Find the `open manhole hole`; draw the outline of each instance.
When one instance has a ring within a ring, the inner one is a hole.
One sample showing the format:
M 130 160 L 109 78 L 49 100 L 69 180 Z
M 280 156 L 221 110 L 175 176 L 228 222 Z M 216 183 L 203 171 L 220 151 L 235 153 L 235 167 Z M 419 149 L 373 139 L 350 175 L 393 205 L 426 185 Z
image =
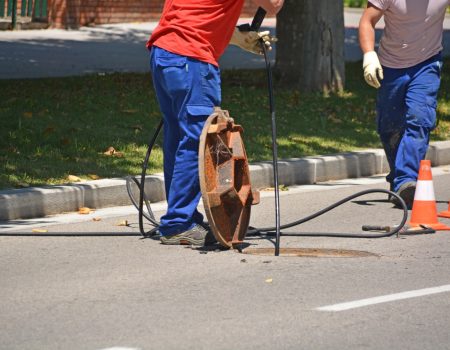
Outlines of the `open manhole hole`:
M 301 257 L 329 257 L 333 258 L 366 257 L 377 257 L 379 255 L 365 251 L 334 249 L 310 248 L 280 248 L 279 253 L 280 256 Z M 243 250 L 242 249 L 242 253 L 252 255 L 271 256 L 275 255 L 275 248 L 248 248 Z

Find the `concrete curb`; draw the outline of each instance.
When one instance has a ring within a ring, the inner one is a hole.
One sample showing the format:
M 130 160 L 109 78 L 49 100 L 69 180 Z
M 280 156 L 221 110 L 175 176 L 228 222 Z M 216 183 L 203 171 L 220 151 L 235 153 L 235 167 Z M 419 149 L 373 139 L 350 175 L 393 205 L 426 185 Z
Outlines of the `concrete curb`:
M 130 201 L 126 189 L 126 179 L 105 179 L 65 185 L 38 187 L 0 191 L 0 220 L 8 220 L 43 217 L 49 215 L 77 211 L 79 207 L 100 208 L 114 206 L 129 205 Z M 329 155 L 290 159 L 279 161 L 279 183 L 288 186 L 292 185 L 311 184 L 325 181 L 372 176 L 388 172 L 388 165 L 383 150 L 379 149 L 370 149 L 366 150 Z M 250 169 L 252 185 L 257 188 L 273 187 L 273 167 L 270 161 L 250 165 Z M 450 141 L 431 142 L 427 155 L 427 159 L 431 160 L 432 166 L 450 165 Z M 162 174 L 157 174 L 146 177 L 146 193 L 152 203 L 165 200 L 164 180 Z M 133 189 L 137 199 L 137 188 Z

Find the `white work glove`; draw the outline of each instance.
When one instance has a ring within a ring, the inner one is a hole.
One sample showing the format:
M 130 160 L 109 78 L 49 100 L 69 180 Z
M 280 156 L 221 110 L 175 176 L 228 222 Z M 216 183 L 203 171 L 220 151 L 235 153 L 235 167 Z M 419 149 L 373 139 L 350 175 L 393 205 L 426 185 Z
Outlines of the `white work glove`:
M 379 88 L 381 86 L 380 81 L 384 78 L 383 74 L 383 70 L 377 55 L 376 51 L 371 51 L 364 54 L 363 61 L 364 76 L 366 83 L 375 88 Z
M 276 37 L 271 36 L 269 31 L 258 32 L 254 31 L 240 31 L 236 26 L 232 37 L 230 43 L 231 44 L 238 46 L 244 50 L 257 54 L 264 54 L 260 44 L 260 39 L 262 39 L 268 50 L 272 50 L 271 44 L 277 41 Z

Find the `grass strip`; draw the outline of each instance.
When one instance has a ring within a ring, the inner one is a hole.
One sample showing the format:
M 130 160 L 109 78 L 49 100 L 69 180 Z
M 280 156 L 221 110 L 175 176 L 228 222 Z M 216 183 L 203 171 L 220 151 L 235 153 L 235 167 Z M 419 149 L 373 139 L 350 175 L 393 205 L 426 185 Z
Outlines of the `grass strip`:
M 148 74 L 102 74 L 79 77 L 13 80 L 0 80 L 0 189 L 64 183 L 75 180 L 120 177 L 130 174 L 139 174 L 148 141 L 160 119 L 160 113 Z M 375 108 L 376 91 L 366 85 L 362 79 L 361 63 L 349 63 L 346 67 L 347 82 L 345 92 L 338 94 L 302 94 L 295 90 L 283 88 L 279 81 L 275 86 L 279 151 L 280 158 L 289 158 L 349 151 L 380 146 L 375 123 Z M 223 71 L 222 108 L 229 110 L 232 117 L 244 127 L 244 138 L 248 155 L 251 162 L 271 159 L 271 136 L 265 70 L 246 71 Z M 450 59 L 445 62 L 438 109 L 439 124 L 432 136 L 432 140 L 449 140 L 450 134 Z M 152 157 L 149 173 L 160 172 L 162 168 L 161 136 Z M 115 151 L 107 152 L 111 146 Z

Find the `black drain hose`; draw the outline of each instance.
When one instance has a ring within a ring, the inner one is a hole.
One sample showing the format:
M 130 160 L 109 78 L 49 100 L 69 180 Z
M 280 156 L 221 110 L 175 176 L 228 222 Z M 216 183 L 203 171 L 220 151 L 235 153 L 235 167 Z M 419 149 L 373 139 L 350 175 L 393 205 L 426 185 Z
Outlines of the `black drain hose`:
M 247 236 L 276 236 L 275 251 L 275 255 L 279 256 L 280 236 L 314 236 L 352 238 L 379 238 L 391 236 L 395 234 L 399 234 L 404 227 L 408 216 L 408 211 L 405 202 L 394 192 L 382 189 L 372 189 L 359 192 L 345 198 L 313 214 L 288 224 L 280 225 L 280 206 L 278 176 L 278 160 L 275 111 L 274 104 L 272 71 L 270 61 L 267 54 L 267 48 L 261 39 L 261 47 L 263 51 L 265 60 L 267 74 L 272 136 L 273 166 L 273 170 L 275 193 L 275 219 L 276 223 L 275 227 L 259 228 L 252 228 L 247 232 Z M 400 224 L 387 232 L 381 233 L 359 234 L 337 233 L 291 233 L 285 232 L 281 233 L 281 229 L 293 227 L 313 219 L 353 199 L 371 193 L 384 193 L 397 198 L 399 201 L 403 210 L 403 217 Z M 157 234 L 158 223 L 154 218 L 149 202 L 145 194 L 145 177 L 151 152 L 162 126 L 162 121 L 161 121 L 149 143 L 147 153 L 143 165 L 140 184 L 135 178 L 131 176 L 127 178 L 127 190 L 133 205 L 139 210 L 139 226 L 141 234 L 145 237 L 148 237 Z M 256 30 L 255 25 L 259 27 L 266 12 L 259 8 L 250 28 Z M 139 203 L 137 203 L 133 195 L 131 185 L 133 182 L 140 188 L 140 194 Z M 146 233 L 143 227 L 143 217 L 149 220 L 154 228 Z M 147 208 L 148 214 L 143 212 L 143 203 L 145 202 Z M 431 233 L 430 229 L 426 228 L 427 232 L 415 231 L 417 233 Z
M 382 238 L 402 233 L 408 216 L 408 209 L 403 199 L 394 192 L 383 189 L 370 189 L 355 193 L 315 213 L 290 223 L 274 227 L 256 228 L 250 228 L 247 232 L 246 237 L 252 237 L 257 236 L 261 237 L 268 236 L 305 236 L 328 237 L 357 238 Z M 304 223 L 318 217 L 351 200 L 371 193 L 383 193 L 397 198 L 401 206 L 403 216 L 399 225 L 395 226 L 388 230 L 384 226 L 376 227 L 364 226 L 365 230 L 369 229 L 373 229 L 386 232 L 378 233 L 361 233 L 357 234 L 325 232 L 327 233 L 298 233 L 280 232 L 280 230 L 293 227 Z M 139 213 L 139 226 L 140 232 L 143 237 L 150 237 L 156 235 L 159 223 L 155 218 L 151 209 L 151 205 L 145 192 L 145 178 L 151 153 L 162 126 L 162 122 L 160 122 L 149 142 L 146 156 L 142 168 L 141 179 L 140 183 L 133 175 L 126 178 L 127 191 L 131 201 Z M 435 233 L 427 227 L 422 230 L 407 231 L 416 234 L 425 233 Z M 143 225 L 143 218 L 148 220 L 153 228 L 146 232 Z M 139 189 L 139 200 L 136 200 L 132 187 L 134 183 Z M 144 202 L 147 210 L 147 214 L 144 210 Z M 277 217 L 279 218 L 279 211 Z M 277 207 L 279 209 L 279 203 Z
M 284 232 L 279 235 L 286 236 L 307 236 L 330 237 L 355 238 L 379 238 L 391 236 L 400 232 L 405 225 L 408 215 L 408 211 L 405 203 L 396 193 L 382 189 L 370 189 L 355 193 L 317 212 L 298 220 L 281 226 L 280 228 L 283 229 L 290 228 L 304 223 L 318 217 L 339 206 L 349 201 L 358 197 L 373 193 L 385 193 L 395 197 L 402 203 L 403 217 L 401 223 L 392 229 L 387 230 L 383 226 L 378 230 L 388 231 L 384 233 L 361 234 L 339 233 L 328 232 L 326 233 L 312 233 L 307 232 L 303 233 L 294 233 Z M 274 227 L 269 227 L 265 228 L 253 228 L 247 231 L 247 236 L 274 236 Z M 416 233 L 424 233 L 418 230 L 417 229 Z
M 139 227 L 141 234 L 145 237 L 153 236 L 157 233 L 157 229 L 158 223 L 154 218 L 150 205 L 145 195 L 145 179 L 151 152 L 161 129 L 163 125 L 162 119 L 159 123 L 153 136 L 150 140 L 146 155 L 143 163 L 141 175 L 139 203 Z M 149 216 L 145 218 L 153 224 L 154 228 L 148 232 L 145 232 L 143 225 L 143 208 L 144 196 L 145 198 L 145 202 Z M 132 197 L 130 192 L 129 179 L 133 179 L 132 177 L 128 177 L 126 182 L 128 194 Z M 134 179 L 134 181 L 137 185 L 137 181 Z
M 279 186 L 278 165 L 278 158 L 277 135 L 276 125 L 275 110 L 274 98 L 273 91 L 273 86 L 272 71 L 270 61 L 267 54 L 267 49 L 265 44 L 261 38 L 260 40 L 260 45 L 263 51 L 265 60 L 267 76 L 269 97 L 269 105 L 271 121 L 272 143 L 272 152 L 273 174 L 274 179 L 275 199 L 275 224 L 276 222 L 275 231 L 276 240 L 275 247 L 275 256 L 279 256 L 280 240 L 281 236 L 280 211 Z

